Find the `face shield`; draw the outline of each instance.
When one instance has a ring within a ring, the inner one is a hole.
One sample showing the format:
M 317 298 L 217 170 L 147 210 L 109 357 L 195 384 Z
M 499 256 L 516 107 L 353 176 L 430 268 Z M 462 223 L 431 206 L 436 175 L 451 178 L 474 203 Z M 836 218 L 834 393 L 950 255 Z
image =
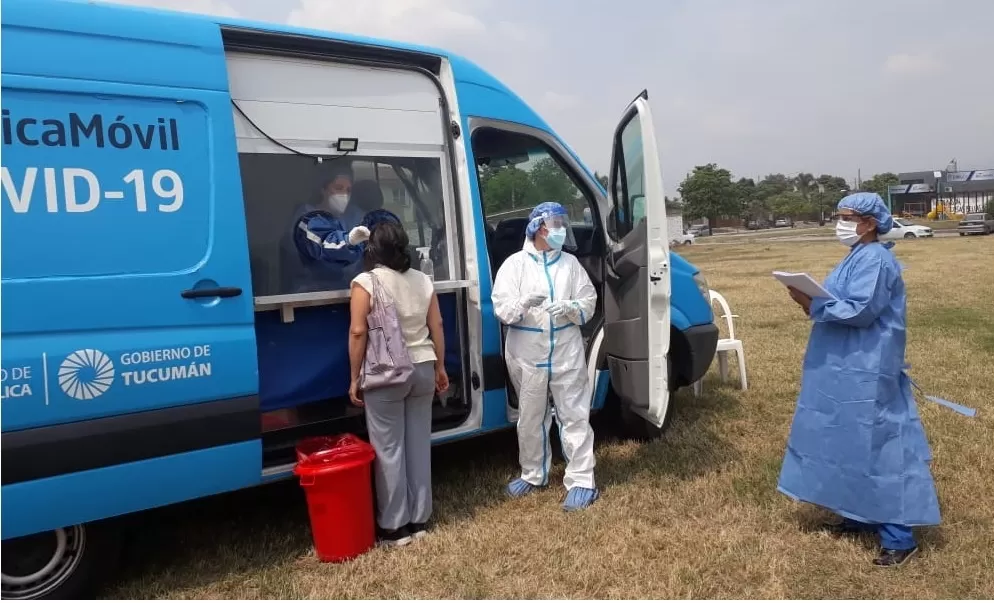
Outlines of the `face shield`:
M 560 249 L 565 248 L 576 249 L 576 239 L 568 215 L 558 213 L 554 214 L 545 213 L 534 218 L 529 225 L 528 232 L 534 232 L 536 237 L 543 236 L 552 249 Z

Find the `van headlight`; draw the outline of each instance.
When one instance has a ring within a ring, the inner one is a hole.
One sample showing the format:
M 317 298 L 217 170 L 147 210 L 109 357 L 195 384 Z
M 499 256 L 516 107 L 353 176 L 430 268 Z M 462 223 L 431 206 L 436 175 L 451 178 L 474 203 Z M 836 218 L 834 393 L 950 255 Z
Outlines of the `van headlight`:
M 706 302 L 710 305 L 710 290 L 706 280 L 699 271 L 693 277 L 694 281 L 698 288 L 702 296 Z

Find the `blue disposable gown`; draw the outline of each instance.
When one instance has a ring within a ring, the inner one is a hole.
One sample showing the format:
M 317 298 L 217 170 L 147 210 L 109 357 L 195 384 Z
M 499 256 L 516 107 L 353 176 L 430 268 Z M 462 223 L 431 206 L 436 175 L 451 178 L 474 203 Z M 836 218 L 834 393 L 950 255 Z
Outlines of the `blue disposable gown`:
M 359 272 L 364 245 L 354 246 L 348 244 L 348 232 L 362 221 L 363 212 L 350 204 L 344 215 L 336 217 L 322 207 L 306 204 L 296 208 L 289 230 L 281 243 L 282 293 L 297 293 L 347 289 L 351 281 Z
M 906 294 L 900 266 L 890 251 L 879 243 L 857 245 L 829 276 L 823 286 L 837 299 L 813 299 L 809 313 L 814 323 L 804 360 L 802 383 L 778 486 L 780 491 L 795 499 L 822 506 L 850 519 L 870 523 L 886 523 L 910 526 L 939 524 L 940 515 L 934 482 L 930 470 L 931 455 L 905 368 L 906 326 Z

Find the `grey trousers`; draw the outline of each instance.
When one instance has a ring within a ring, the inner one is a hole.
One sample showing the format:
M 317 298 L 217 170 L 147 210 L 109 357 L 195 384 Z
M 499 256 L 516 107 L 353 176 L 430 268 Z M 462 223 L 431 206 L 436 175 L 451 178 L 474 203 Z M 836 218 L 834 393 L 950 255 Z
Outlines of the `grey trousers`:
M 377 506 L 377 523 L 382 530 L 394 530 L 411 523 L 426 523 L 432 512 L 431 467 L 431 410 L 435 387 L 434 363 L 415 364 L 414 372 L 407 384 L 365 392 L 365 415 L 369 438 L 376 454 L 374 466 Z

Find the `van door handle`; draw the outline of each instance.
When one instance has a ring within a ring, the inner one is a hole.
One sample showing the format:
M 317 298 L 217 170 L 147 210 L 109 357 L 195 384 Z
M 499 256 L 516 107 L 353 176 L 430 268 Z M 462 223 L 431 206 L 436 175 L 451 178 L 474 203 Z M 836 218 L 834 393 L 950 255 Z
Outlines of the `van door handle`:
M 185 299 L 194 299 L 215 297 L 224 298 L 236 297 L 242 295 L 242 289 L 238 287 L 217 287 L 215 288 L 191 289 L 186 290 L 181 293 L 181 297 Z

